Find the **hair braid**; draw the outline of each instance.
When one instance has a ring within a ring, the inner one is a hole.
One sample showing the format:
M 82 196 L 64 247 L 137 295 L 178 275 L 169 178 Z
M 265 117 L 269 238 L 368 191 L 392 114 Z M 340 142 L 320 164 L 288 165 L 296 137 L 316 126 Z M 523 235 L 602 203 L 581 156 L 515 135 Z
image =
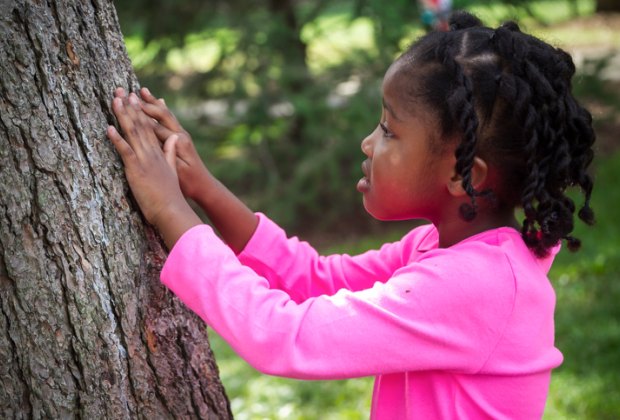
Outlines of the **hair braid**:
M 472 82 L 459 62 L 458 52 L 454 47 L 439 50 L 444 55 L 439 57 L 444 66 L 452 76 L 456 86 L 446 100 L 453 120 L 457 122 L 458 126 L 463 134 L 462 140 L 455 150 L 456 162 L 455 170 L 462 178 L 462 187 L 471 199 L 471 204 L 463 204 L 460 209 L 461 217 L 468 221 L 473 220 L 476 215 L 477 209 L 476 196 L 481 194 L 472 186 L 472 170 L 476 154 L 477 134 L 479 123 L 476 111 Z M 453 30 L 460 28 L 453 24 Z M 471 20 L 470 25 L 476 22 Z
M 585 151 L 590 150 L 594 138 L 592 132 L 585 134 L 592 140 L 584 145 L 574 144 L 576 136 L 568 136 L 565 129 L 567 116 L 567 100 L 571 100 L 569 82 L 575 70 L 570 56 L 561 50 L 553 49 L 554 54 L 549 59 L 549 48 L 541 48 L 540 42 L 519 32 L 518 25 L 505 25 L 497 30 L 500 41 L 497 45 L 499 54 L 511 60 L 510 69 L 515 76 L 531 86 L 532 92 L 523 122 L 527 175 L 521 199 L 525 215 L 522 232 L 525 241 L 539 255 L 543 255 L 562 238 L 567 240 L 569 248 L 577 249 L 581 242 L 569 235 L 573 228 L 572 216 L 575 210 L 574 202 L 563 193 L 565 187 L 576 182 L 584 189 L 586 201 L 579 213 L 581 219 L 591 223 L 594 218 L 589 206 L 592 183 L 585 170 L 591 159 Z M 573 131 L 587 131 L 582 124 Z M 501 39 L 511 39 L 503 44 Z M 575 156 L 571 156 L 571 145 Z
M 570 169 L 572 182 L 578 185 L 582 188 L 585 197 L 584 204 L 578 213 L 579 218 L 589 225 L 594 224 L 594 214 L 590 206 L 590 201 L 593 188 L 593 183 L 592 179 L 586 170 L 593 158 L 592 144 L 594 143 L 595 137 L 591 124 L 592 120 L 591 114 L 585 109 L 581 107 L 571 97 L 570 104 L 571 108 L 575 107 L 577 116 L 574 120 L 574 123 L 569 126 L 577 128 L 574 132 L 567 134 L 583 141 L 576 144 L 571 157 Z

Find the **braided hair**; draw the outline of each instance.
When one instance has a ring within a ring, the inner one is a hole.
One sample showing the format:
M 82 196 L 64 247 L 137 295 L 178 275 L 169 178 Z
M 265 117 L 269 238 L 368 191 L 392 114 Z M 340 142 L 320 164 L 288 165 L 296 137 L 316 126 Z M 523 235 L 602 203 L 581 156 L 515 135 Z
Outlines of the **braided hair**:
M 414 81 L 404 94 L 407 100 L 422 102 L 437 120 L 442 140 L 457 138 L 455 171 L 461 176 L 463 188 L 472 201 L 459 209 L 464 220 L 474 220 L 478 208 L 477 199 L 488 198 L 498 208 L 523 207 L 524 217 L 521 232 L 525 243 L 540 257 L 547 255 L 549 249 L 564 239 L 572 251 L 580 248 L 580 241 L 572 236 L 575 203 L 564 193 L 569 186 L 581 187 L 585 200 L 577 216 L 589 225 L 595 221 L 590 205 L 593 181 L 586 171 L 593 158 L 592 146 L 595 140 L 590 113 L 578 103 L 571 93 L 571 79 L 575 72 L 575 67 L 569 54 L 521 31 L 516 23 L 508 22 L 496 29 L 483 27 L 477 18 L 465 12 L 456 12 L 451 19 L 449 32 L 431 32 L 414 43 L 399 59 L 405 63 L 400 73 Z M 472 169 L 475 156 L 479 156 L 497 169 L 501 180 L 492 190 L 478 191 L 472 185 Z

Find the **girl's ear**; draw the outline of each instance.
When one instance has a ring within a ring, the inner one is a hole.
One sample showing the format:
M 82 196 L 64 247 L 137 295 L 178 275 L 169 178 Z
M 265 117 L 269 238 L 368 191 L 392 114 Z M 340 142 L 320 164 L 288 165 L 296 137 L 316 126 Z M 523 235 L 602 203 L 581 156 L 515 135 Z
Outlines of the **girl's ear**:
M 484 160 L 477 156 L 475 156 L 471 172 L 472 176 L 471 179 L 472 185 L 476 190 L 480 190 L 481 185 L 487 180 L 488 170 L 488 165 Z M 462 185 L 462 176 L 454 172 L 453 175 L 449 181 L 447 187 L 451 195 L 458 197 L 466 195 L 466 193 Z

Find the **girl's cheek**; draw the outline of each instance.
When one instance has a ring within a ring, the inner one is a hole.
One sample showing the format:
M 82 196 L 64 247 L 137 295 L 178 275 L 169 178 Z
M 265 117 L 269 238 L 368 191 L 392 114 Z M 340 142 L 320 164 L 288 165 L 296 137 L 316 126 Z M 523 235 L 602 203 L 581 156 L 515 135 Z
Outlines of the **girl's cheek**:
M 398 153 L 391 153 L 389 156 L 389 162 L 391 166 L 396 166 L 400 165 L 403 159 L 402 155 Z

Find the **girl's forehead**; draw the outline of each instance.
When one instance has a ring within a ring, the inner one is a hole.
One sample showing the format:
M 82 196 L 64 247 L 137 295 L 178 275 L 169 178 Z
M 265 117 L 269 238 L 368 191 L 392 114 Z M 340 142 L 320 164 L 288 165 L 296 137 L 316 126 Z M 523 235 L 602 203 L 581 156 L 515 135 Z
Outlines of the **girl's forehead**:
M 385 92 L 385 89 L 386 83 L 394 81 L 397 77 L 400 72 L 401 71 L 404 64 L 403 64 L 402 60 L 398 59 L 392 63 L 388 68 L 384 76 L 383 81 L 383 88 Z
M 393 112 L 404 117 L 407 114 L 416 114 L 420 111 L 413 108 L 419 108 L 419 103 L 407 95 L 416 90 L 413 85 L 416 81 L 409 70 L 402 72 L 404 64 L 401 60 L 397 60 L 389 67 L 384 76 L 382 87 L 382 92 L 384 101 L 391 105 Z

